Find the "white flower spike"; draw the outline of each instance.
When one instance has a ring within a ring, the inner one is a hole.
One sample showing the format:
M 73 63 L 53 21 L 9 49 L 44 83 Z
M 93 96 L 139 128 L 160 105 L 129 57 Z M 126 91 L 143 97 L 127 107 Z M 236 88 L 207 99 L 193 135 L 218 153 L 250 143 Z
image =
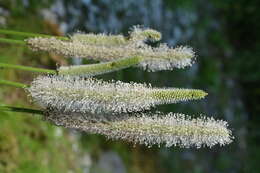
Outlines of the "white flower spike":
M 57 125 L 78 130 L 84 131 L 88 133 L 92 133 L 104 135 L 108 138 L 113 139 L 121 139 L 136 144 L 144 144 L 149 147 L 153 145 L 165 145 L 166 147 L 177 146 L 187 148 L 193 147 L 197 148 L 204 147 L 212 147 L 217 144 L 221 146 L 231 143 L 233 139 L 232 133 L 228 128 L 227 122 L 220 120 L 215 120 L 212 118 L 202 117 L 193 119 L 186 115 L 177 113 L 171 113 L 164 115 L 161 113 L 157 113 L 152 116 L 147 115 L 143 113 L 137 114 L 129 118 L 116 121 L 94 122 L 86 119 L 81 116 L 77 116 L 65 114 L 56 114 L 52 112 L 47 112 L 45 118 Z
M 133 83 L 124 83 L 119 81 L 115 82 L 107 82 L 100 80 L 89 78 L 86 79 L 78 77 L 64 76 L 38 76 L 32 83 L 28 90 L 33 100 L 38 104 L 44 108 L 48 108 L 50 107 L 63 113 L 79 112 L 82 113 L 127 113 L 148 110 L 157 105 L 164 104 L 176 103 L 181 101 L 185 101 L 203 98 L 208 94 L 201 90 L 191 89 L 183 89 L 171 88 L 163 89 L 153 88 L 149 85 Z
M 45 51 L 63 55 L 68 57 L 72 57 L 85 58 L 96 60 L 103 62 L 119 60 L 125 58 L 134 58 L 138 57 L 138 60 L 136 64 L 128 64 L 131 66 L 136 66 L 141 67 L 150 71 L 172 70 L 175 68 L 182 68 L 191 66 L 193 63 L 195 58 L 195 54 L 192 48 L 186 46 L 182 46 L 175 48 L 168 47 L 166 44 L 160 44 L 159 47 L 152 47 L 143 42 L 148 39 L 149 40 L 157 41 L 161 39 L 161 34 L 157 31 L 150 29 L 142 29 L 137 27 L 133 27 L 135 28 L 130 32 L 130 36 L 129 41 L 121 35 L 89 34 L 83 34 L 77 33 L 71 36 L 70 40 L 60 40 L 54 37 L 50 38 L 45 38 L 39 37 L 26 39 L 28 45 L 32 50 L 39 51 Z M 125 66 L 117 68 L 120 69 L 128 67 L 126 64 Z

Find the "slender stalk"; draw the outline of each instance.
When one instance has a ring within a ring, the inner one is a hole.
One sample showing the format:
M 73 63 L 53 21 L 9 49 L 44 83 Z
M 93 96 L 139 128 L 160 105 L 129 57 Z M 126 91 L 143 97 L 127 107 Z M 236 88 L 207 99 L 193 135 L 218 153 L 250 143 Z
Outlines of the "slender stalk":
M 113 61 L 104 63 L 85 65 L 79 65 L 75 66 L 61 67 L 58 71 L 49 69 L 30 67 L 19 65 L 8 64 L 4 63 L 0 63 L 0 68 L 6 68 L 22 70 L 27 71 L 35 72 L 52 74 L 67 75 L 73 75 L 92 76 L 111 72 L 127 68 L 131 66 L 138 65 L 141 60 L 141 58 L 137 57 L 132 57 L 130 58 L 126 58 Z
M 20 88 L 27 88 L 30 86 L 22 83 L 21 83 L 9 81 L 0 79 L 0 85 L 6 85 L 15 87 Z
M 137 57 L 125 58 L 109 62 L 96 64 L 85 65 L 71 66 L 66 67 L 62 67 L 59 69 L 58 70 L 58 74 L 63 75 L 76 75 L 89 76 L 93 76 L 97 75 L 111 72 L 127 68 L 131 66 L 137 65 L 140 63 L 141 59 L 142 58 L 135 56 Z
M 43 115 L 43 111 L 41 110 L 32 109 L 28 108 L 15 107 L 6 105 L 0 104 L 0 111 L 5 111 L 18 112 L 27 113 L 38 114 Z
M 6 38 L 0 38 L 0 42 L 4 43 L 15 44 L 26 45 L 26 42 L 22 40 L 17 40 Z
M 56 74 L 56 71 L 55 70 L 47 69 L 40 68 L 30 67 L 19 65 L 8 64 L 4 63 L 0 63 L 0 68 L 6 68 L 15 69 L 27 71 L 36 72 L 43 73 Z
M 109 62 L 96 64 L 86 65 L 79 65 L 75 66 L 61 67 L 58 71 L 49 69 L 30 67 L 19 65 L 0 63 L 0 68 L 6 68 L 22 70 L 27 71 L 35 72 L 52 74 L 69 75 L 73 75 L 92 76 L 107 73 L 119 70 L 130 67 L 131 66 L 138 65 L 141 60 L 141 58 L 137 57 L 132 57 L 130 58 L 126 58 L 113 61 Z
M 62 40 L 67 40 L 70 38 L 59 36 L 54 36 L 45 34 L 33 33 L 25 32 L 15 31 L 3 29 L 0 29 L 0 34 L 11 35 L 21 36 L 26 37 L 55 37 Z

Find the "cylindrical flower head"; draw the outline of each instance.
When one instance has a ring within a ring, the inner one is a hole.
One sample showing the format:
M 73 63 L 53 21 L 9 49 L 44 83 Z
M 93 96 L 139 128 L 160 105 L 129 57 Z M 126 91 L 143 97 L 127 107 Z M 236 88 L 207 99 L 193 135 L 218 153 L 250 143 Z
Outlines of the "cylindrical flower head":
M 162 104 L 176 103 L 177 102 L 203 98 L 207 95 L 203 90 L 187 89 L 178 89 L 174 88 L 162 89 L 153 88 L 149 85 L 133 83 L 124 83 L 119 81 L 115 82 L 109 82 L 88 78 L 86 79 L 78 77 L 64 76 L 40 76 L 35 79 L 28 90 L 33 100 L 44 108 L 52 108 L 59 111 L 62 113 L 78 112 L 83 113 L 111 113 L 134 112 L 148 110 L 157 105 Z
M 87 34 L 78 32 L 70 36 L 71 40 L 73 41 L 77 41 L 83 44 L 89 45 L 104 46 L 110 47 L 117 46 L 121 46 L 129 44 L 136 44 L 136 42 L 143 42 L 147 40 L 156 41 L 162 40 L 161 39 L 161 33 L 155 30 L 147 28 L 146 29 L 136 26 L 129 32 L 130 36 L 130 40 L 126 39 L 123 35 L 115 35 L 99 34 L 95 34 L 91 33 Z
M 129 118 L 116 121 L 96 122 L 90 121 L 80 116 L 57 114 L 50 112 L 48 112 L 45 117 L 50 121 L 57 125 L 65 127 L 79 130 L 91 133 L 104 135 L 111 139 L 121 139 L 136 144 L 144 144 L 147 146 L 151 146 L 155 144 L 159 145 L 165 145 L 166 147 L 177 146 L 188 148 L 193 147 L 199 148 L 204 146 L 211 147 L 217 144 L 221 146 L 231 143 L 233 139 L 231 132 L 228 128 L 227 122 L 220 120 L 215 120 L 212 118 L 202 117 L 193 119 L 183 114 L 177 114 L 170 113 L 166 115 L 159 113 L 152 116 L 148 116 L 143 113 L 132 116 Z
M 166 45 L 167 44 L 162 44 L 157 48 L 155 48 L 147 47 L 144 51 L 143 55 L 141 57 L 144 59 L 139 63 L 138 67 L 139 66 L 146 70 L 155 72 L 156 71 L 168 70 L 172 70 L 175 68 L 179 68 L 179 69 L 191 66 L 193 65 L 195 58 L 195 53 L 192 48 L 184 46 L 182 46 L 175 48 L 171 48 Z
M 127 41 L 123 35 L 115 35 L 97 34 L 90 33 L 90 34 L 79 33 L 75 33 L 70 37 L 72 41 L 77 41 L 83 44 L 88 45 L 105 46 L 110 47 L 117 46 L 121 46 L 127 44 Z
M 88 44 L 83 44 L 79 41 L 75 40 L 76 41 L 64 41 L 54 38 L 43 38 L 37 37 L 39 38 L 31 38 L 26 40 L 30 48 L 35 51 L 43 51 L 52 52 L 58 54 L 59 54 L 70 57 L 87 58 L 104 62 L 127 57 L 132 57 L 130 56 L 137 52 L 135 52 L 136 48 L 132 47 L 119 46 L 117 47 L 112 47 Z
M 150 40 L 153 41 L 157 41 L 161 40 L 162 37 L 160 32 L 157 31 L 149 28 L 142 28 L 138 26 L 134 26 L 132 30 L 129 32 L 130 36 L 130 42 L 133 41 L 131 42 L 135 41 L 134 42 Z
M 110 47 L 117 46 L 121 46 L 129 44 L 135 44 L 146 41 L 146 40 L 157 41 L 161 40 L 162 36 L 161 33 L 155 30 L 147 28 L 146 29 L 136 26 L 134 27 L 133 27 L 132 31 L 129 32 L 130 36 L 129 40 L 128 40 L 122 35 L 114 35 L 98 34 L 94 34 L 92 33 L 88 34 L 80 33 L 76 33 L 71 36 L 71 40 L 80 42 L 80 43 L 88 45 L 105 46 Z
M 110 61 L 118 59 L 136 57 L 140 57 L 140 61 L 137 65 L 141 67 L 150 71 L 171 70 L 175 68 L 183 68 L 192 65 L 194 60 L 195 54 L 192 49 L 187 47 L 183 47 L 171 48 L 164 44 L 163 44 L 157 48 L 153 48 L 147 45 L 143 45 L 141 48 L 137 48 L 135 45 L 113 46 L 115 47 L 104 46 L 100 46 L 89 44 L 83 44 L 78 41 L 64 41 L 54 38 L 42 38 L 31 38 L 26 40 L 28 45 L 34 50 L 37 51 L 41 50 L 55 53 L 70 57 L 88 58 L 91 59 L 103 61 Z

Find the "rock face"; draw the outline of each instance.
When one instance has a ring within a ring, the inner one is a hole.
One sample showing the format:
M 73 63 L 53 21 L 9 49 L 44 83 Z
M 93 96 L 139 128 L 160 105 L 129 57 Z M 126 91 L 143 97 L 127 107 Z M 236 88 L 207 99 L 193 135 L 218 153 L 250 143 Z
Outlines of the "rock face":
M 101 155 L 97 165 L 98 168 L 97 169 L 98 171 L 106 173 L 126 173 L 126 169 L 122 160 L 119 155 L 115 152 L 111 151 L 107 151 L 109 152 L 105 152 L 102 154 Z M 96 173 L 98 173 L 97 171 Z
M 187 41 L 193 36 L 194 32 L 193 26 L 197 21 L 197 14 L 190 10 L 181 9 L 177 8 L 174 10 L 167 8 L 163 0 L 150 1 L 148 0 L 117 0 L 113 1 L 101 0 L 97 1 L 85 0 L 78 1 L 68 0 L 69 1 L 61 0 L 56 0 L 50 10 L 44 10 L 42 13 L 44 17 L 51 21 L 59 23 L 61 28 L 65 32 L 74 32 L 80 28 L 84 31 L 97 33 L 101 32 L 114 33 L 120 33 L 123 31 L 127 31 L 129 27 L 139 24 L 139 25 L 148 26 L 158 30 L 163 33 L 164 37 L 168 42 L 169 44 L 173 45 L 181 41 Z

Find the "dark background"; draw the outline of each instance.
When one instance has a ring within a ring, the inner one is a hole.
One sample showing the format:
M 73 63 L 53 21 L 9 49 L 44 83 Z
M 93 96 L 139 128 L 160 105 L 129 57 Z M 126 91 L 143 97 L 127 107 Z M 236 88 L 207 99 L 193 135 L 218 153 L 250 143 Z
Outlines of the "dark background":
M 146 82 L 158 87 L 178 87 L 203 89 L 209 93 L 206 99 L 179 104 L 159 106 L 157 110 L 168 112 L 180 112 L 195 116 L 203 114 L 228 121 L 235 137 L 234 142 L 228 146 L 196 149 L 181 149 L 177 147 L 166 148 L 135 146 L 119 141 L 110 141 L 101 136 L 83 134 L 52 126 L 42 121 L 40 117 L 0 112 L 0 172 L 71 172 L 134 173 L 166 173 L 170 172 L 191 173 L 256 173 L 260 172 L 260 143 L 259 139 L 260 107 L 259 103 L 260 95 L 260 40 L 260 0 L 199 0 L 195 1 L 191 0 L 36 0 L 0 0 L 0 28 L 20 31 L 58 35 L 67 35 L 76 31 L 80 31 L 98 33 L 102 32 L 115 34 L 122 33 L 127 36 L 129 28 L 135 25 L 140 25 L 158 30 L 163 34 L 163 42 L 167 42 L 170 46 L 189 45 L 195 49 L 197 57 L 196 64 L 189 68 L 179 70 L 151 73 L 143 71 L 137 68 L 130 68 L 115 73 L 99 76 L 105 79 L 113 79 L 125 81 Z M 67 61 L 60 56 L 43 53 L 35 53 L 21 46 L 0 43 L 0 62 L 14 63 L 38 67 L 55 68 L 56 64 L 79 63 L 88 63 L 72 60 Z M 30 106 L 25 93 L 21 90 L 1 86 L 0 95 L 0 102 L 16 105 Z M 0 69 L 0 78 L 29 83 L 36 74 L 24 73 Z

